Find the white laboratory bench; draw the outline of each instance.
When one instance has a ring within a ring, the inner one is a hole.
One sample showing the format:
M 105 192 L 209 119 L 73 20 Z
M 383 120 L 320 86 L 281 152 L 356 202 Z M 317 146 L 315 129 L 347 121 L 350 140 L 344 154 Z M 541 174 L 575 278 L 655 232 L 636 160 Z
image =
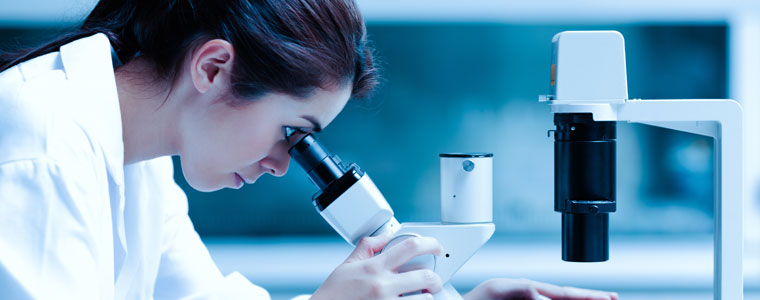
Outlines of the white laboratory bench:
M 540 238 L 497 236 L 487 243 L 455 276 L 452 281 L 459 291 L 464 293 L 482 281 L 493 277 L 526 278 L 557 284 L 617 291 L 625 300 L 652 299 L 666 299 L 670 300 L 687 299 L 712 299 L 712 279 L 713 259 L 712 236 L 612 236 L 610 243 L 610 261 L 602 263 L 570 263 L 561 261 L 559 238 Z M 335 267 L 351 252 L 352 248 L 337 236 L 322 237 L 246 238 L 204 238 L 211 254 L 223 273 L 239 271 L 253 282 L 268 289 L 275 299 L 287 299 L 299 293 L 308 293 L 316 289 Z M 760 300 L 760 270 L 757 255 L 749 255 L 745 262 L 745 300 Z

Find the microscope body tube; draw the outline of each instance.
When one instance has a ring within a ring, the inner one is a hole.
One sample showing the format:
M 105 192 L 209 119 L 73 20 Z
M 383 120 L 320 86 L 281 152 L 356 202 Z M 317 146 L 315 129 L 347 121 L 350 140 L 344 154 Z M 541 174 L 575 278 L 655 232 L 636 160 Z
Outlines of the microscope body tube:
M 594 121 L 591 114 L 583 113 L 556 113 L 554 117 L 555 128 L 555 211 L 562 213 L 562 259 L 566 261 L 583 262 L 596 262 L 608 260 L 609 213 L 616 211 L 615 173 L 616 165 L 616 131 L 615 122 L 601 122 Z
M 350 244 L 356 246 L 362 237 L 378 235 L 387 230 L 394 232 L 400 228 L 400 224 L 394 217 L 394 213 L 384 197 L 368 175 L 357 168 L 352 168 L 326 189 L 314 196 L 313 204 L 323 218 Z
M 362 237 L 376 235 L 388 230 L 395 233 L 401 226 L 394 216 L 393 210 L 369 176 L 356 165 L 344 165 L 336 155 L 332 155 L 310 134 L 305 136 L 290 148 L 289 153 L 294 160 L 305 170 L 310 180 L 320 189 L 313 197 L 313 205 L 323 218 L 350 244 L 356 246 Z

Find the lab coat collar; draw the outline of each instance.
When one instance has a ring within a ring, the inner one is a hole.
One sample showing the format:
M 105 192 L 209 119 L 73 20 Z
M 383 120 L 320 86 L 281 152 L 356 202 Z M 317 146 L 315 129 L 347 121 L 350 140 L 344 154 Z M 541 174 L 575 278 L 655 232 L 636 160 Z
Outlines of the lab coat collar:
M 62 62 L 67 79 L 80 97 L 85 112 L 79 115 L 78 119 L 83 129 L 92 138 L 94 152 L 100 150 L 104 158 L 109 176 L 109 183 L 110 201 L 113 217 L 113 224 L 115 228 L 114 253 L 114 260 L 122 262 L 128 251 L 127 246 L 124 219 L 125 198 L 124 185 L 124 150 L 121 114 L 111 54 L 112 48 L 109 40 L 102 32 L 89 37 L 83 38 L 62 46 L 60 52 Z M 122 263 L 115 263 L 115 271 L 118 275 L 121 268 Z
M 123 187 L 124 181 L 123 167 L 124 163 L 124 148 L 122 136 L 121 115 L 111 55 L 111 45 L 106 35 L 100 33 L 80 39 L 60 47 L 60 53 L 67 79 L 75 84 L 89 101 L 90 113 L 83 114 L 84 130 L 93 135 L 96 140 L 100 142 L 107 165 L 108 171 L 118 186 Z

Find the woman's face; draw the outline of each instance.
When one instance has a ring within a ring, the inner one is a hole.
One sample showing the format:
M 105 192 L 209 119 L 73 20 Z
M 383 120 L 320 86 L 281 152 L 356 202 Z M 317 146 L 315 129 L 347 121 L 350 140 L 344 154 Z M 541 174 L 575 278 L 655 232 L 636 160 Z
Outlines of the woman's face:
M 287 152 L 291 144 L 295 142 L 307 132 L 318 131 L 325 127 L 336 117 L 346 104 L 351 94 L 350 85 L 332 90 L 317 89 L 309 98 L 297 98 L 282 94 L 270 93 L 241 105 L 230 105 L 228 101 L 217 101 L 189 109 L 185 112 L 180 120 L 182 130 L 179 149 L 182 168 L 185 178 L 192 187 L 200 191 L 212 191 L 227 187 L 239 189 L 245 183 L 253 183 L 265 172 L 279 177 L 287 173 L 290 157 Z M 297 133 L 286 139 L 284 135 L 284 127 L 298 129 Z

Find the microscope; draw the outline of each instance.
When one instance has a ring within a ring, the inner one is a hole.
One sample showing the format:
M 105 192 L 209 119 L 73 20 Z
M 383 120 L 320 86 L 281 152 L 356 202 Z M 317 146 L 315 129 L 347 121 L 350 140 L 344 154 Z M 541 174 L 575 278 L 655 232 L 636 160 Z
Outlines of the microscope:
M 628 99 L 624 39 L 617 31 L 566 31 L 555 35 L 552 42 L 553 46 L 550 86 L 550 95 L 540 96 L 539 101 L 548 103 L 553 114 L 555 127 L 555 201 L 554 210 L 562 214 L 562 260 L 576 262 L 592 262 L 605 261 L 609 259 L 608 244 L 609 217 L 616 209 L 615 185 L 616 135 L 615 124 L 621 120 L 713 137 L 715 158 L 714 237 L 714 299 L 732 300 L 743 299 L 743 282 L 742 261 L 743 257 L 742 216 L 743 197 L 742 134 L 742 108 L 736 101 L 724 99 L 652 100 Z
M 289 155 L 306 171 L 308 178 L 320 189 L 313 197 L 313 205 L 320 214 L 349 244 L 356 246 L 362 237 L 379 235 L 390 232 L 393 236 L 383 250 L 387 249 L 410 237 L 425 236 L 436 238 L 443 246 L 444 254 L 440 256 L 426 255 L 419 256 L 397 269 L 398 273 L 425 268 L 432 270 L 439 275 L 443 283 L 443 290 L 433 295 L 435 300 L 459 300 L 463 299 L 449 281 L 465 262 L 490 239 L 495 229 L 492 219 L 492 153 L 440 154 L 441 176 L 441 222 L 398 223 L 387 201 L 368 175 L 355 164 L 346 164 L 320 144 L 313 135 L 309 134 L 302 138 L 289 149 Z

